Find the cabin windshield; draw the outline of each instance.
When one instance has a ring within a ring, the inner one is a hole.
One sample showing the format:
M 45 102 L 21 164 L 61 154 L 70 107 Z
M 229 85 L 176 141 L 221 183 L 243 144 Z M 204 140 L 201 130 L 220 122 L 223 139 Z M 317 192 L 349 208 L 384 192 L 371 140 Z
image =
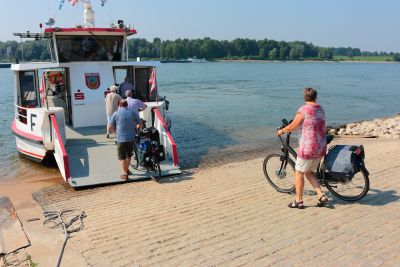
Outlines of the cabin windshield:
M 121 61 L 122 55 L 123 40 L 123 36 L 100 36 L 96 35 L 82 36 L 66 36 L 62 35 L 56 37 L 57 43 L 57 47 L 59 62 L 89 61 Z

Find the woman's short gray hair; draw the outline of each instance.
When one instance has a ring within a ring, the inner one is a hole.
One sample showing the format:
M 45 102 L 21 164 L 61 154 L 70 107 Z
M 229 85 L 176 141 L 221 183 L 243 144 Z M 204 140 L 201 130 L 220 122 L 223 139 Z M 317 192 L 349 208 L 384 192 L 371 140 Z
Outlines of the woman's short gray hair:
M 116 91 L 117 93 L 118 88 L 119 87 L 114 85 L 110 87 L 110 91 L 115 93 Z

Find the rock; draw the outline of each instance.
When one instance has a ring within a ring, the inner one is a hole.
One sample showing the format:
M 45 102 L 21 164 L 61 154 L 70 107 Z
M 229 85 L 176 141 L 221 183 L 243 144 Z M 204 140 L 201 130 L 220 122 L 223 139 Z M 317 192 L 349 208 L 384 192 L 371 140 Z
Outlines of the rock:
M 338 133 L 336 129 L 330 129 L 328 132 L 329 135 L 337 135 Z

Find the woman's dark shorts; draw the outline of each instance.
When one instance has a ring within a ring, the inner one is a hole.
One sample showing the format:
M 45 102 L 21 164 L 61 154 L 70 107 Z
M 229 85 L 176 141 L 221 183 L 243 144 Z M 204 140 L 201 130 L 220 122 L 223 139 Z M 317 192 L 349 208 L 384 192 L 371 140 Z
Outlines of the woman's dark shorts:
M 118 159 L 120 160 L 124 160 L 128 157 L 132 157 L 133 155 L 134 146 L 134 142 L 120 142 L 122 143 L 117 143 Z

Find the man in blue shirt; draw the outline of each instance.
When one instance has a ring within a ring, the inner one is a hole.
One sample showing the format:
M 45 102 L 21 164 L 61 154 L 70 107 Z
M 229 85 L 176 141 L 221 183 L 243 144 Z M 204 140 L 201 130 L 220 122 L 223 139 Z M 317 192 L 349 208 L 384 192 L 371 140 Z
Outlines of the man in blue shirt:
M 127 90 L 126 93 L 126 98 L 128 105 L 128 109 L 131 109 L 138 113 L 139 113 L 140 110 L 145 110 L 147 107 L 148 106 L 141 101 L 142 100 L 132 98 L 133 96 L 133 91 L 129 90 Z
M 129 167 L 133 153 L 135 142 L 136 128 L 142 126 L 142 122 L 137 112 L 135 112 L 128 108 L 128 104 L 126 100 L 121 100 L 119 104 L 119 109 L 112 115 L 111 120 L 109 127 L 111 131 L 116 131 L 116 135 L 118 156 L 119 161 L 120 161 L 123 173 L 120 177 L 122 179 L 127 180 L 128 178 Z

